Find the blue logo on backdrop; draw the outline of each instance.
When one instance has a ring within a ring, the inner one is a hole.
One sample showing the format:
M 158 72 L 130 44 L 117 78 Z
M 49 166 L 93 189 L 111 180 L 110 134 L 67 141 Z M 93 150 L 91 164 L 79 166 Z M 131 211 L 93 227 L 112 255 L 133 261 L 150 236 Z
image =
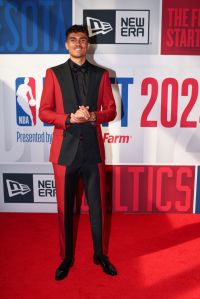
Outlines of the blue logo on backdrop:
M 16 79 L 16 110 L 17 124 L 20 126 L 31 126 L 36 125 L 36 101 L 35 97 L 36 93 L 35 83 L 35 79 L 31 77 L 21 77 Z
M 48 53 L 52 54 L 61 53 L 67 53 L 64 46 L 65 40 L 65 32 L 67 27 L 71 26 L 72 22 L 72 0 L 35 0 L 13 1 L 0 0 L 0 53 L 13 54 L 11 53 L 17 54 L 22 53 L 26 54 L 37 53 L 45 54 Z
M 196 211 L 194 212 L 199 213 L 200 213 L 200 166 L 198 166 L 197 180 L 196 184 L 197 188 L 196 195 Z

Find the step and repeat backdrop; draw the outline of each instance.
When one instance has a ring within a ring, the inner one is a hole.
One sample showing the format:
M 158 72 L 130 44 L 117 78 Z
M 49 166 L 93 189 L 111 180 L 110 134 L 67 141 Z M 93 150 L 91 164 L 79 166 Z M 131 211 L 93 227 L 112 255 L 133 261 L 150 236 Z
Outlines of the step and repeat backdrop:
M 125 0 L 96 1 L 88 0 L 30 0 L 18 1 L 0 0 L 0 130 L 1 134 L 0 151 L 0 210 L 18 212 L 57 212 L 54 181 L 52 166 L 48 161 L 53 127 L 39 121 L 38 112 L 46 69 L 64 62 L 70 57 L 64 48 L 66 28 L 73 24 L 84 24 L 88 26 L 91 42 L 88 59 L 92 63 L 102 66 L 108 69 L 118 112 L 116 119 L 110 123 L 102 125 L 103 138 L 106 150 L 106 197 L 108 201 L 112 199 L 112 208 L 113 212 L 136 213 L 200 213 L 200 56 L 200 0 Z M 82 212 L 88 212 L 86 201 L 83 197 L 81 208 Z

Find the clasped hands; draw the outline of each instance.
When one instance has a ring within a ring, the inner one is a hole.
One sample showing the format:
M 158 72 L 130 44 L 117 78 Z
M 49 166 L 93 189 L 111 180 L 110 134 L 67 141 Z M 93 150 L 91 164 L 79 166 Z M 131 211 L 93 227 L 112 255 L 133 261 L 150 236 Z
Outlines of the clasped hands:
M 90 112 L 87 110 L 89 110 L 89 106 L 79 106 L 79 108 L 75 113 L 71 113 L 70 118 L 70 123 L 74 124 L 77 123 L 81 123 L 88 122 L 90 119 Z

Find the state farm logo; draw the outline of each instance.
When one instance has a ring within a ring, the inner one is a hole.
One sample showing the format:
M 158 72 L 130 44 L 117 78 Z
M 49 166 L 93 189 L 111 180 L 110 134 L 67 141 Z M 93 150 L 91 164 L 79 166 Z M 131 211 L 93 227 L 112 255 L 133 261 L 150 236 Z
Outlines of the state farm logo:
M 150 14 L 150 10 L 83 10 L 83 22 L 88 28 L 90 39 L 91 44 L 149 44 L 149 34 Z
M 133 136 L 125 135 L 112 135 L 108 133 L 104 133 L 103 136 L 103 140 L 104 142 L 113 143 L 129 143 L 129 142 L 132 137 Z
M 20 182 L 10 180 L 6 180 L 6 181 L 8 192 L 9 197 L 11 197 L 21 194 L 21 195 L 25 195 L 27 193 L 31 191 L 31 190 L 28 185 L 22 184 L 18 183 Z

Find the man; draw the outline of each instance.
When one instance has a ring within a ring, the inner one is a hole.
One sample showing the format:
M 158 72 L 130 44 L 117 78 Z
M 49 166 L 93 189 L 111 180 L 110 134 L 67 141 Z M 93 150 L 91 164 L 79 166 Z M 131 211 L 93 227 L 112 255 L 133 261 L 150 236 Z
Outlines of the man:
M 39 114 L 40 120 L 55 125 L 50 153 L 50 160 L 53 164 L 55 178 L 59 225 L 60 251 L 60 255 L 63 261 L 56 271 L 56 280 L 60 280 L 67 276 L 70 268 L 73 264 L 73 214 L 74 200 L 79 177 L 81 175 L 83 179 L 85 192 L 88 204 L 94 251 L 93 260 L 95 264 L 99 264 L 105 273 L 112 275 L 117 275 L 116 269 L 110 262 L 105 253 L 104 204 L 104 164 L 105 156 L 100 124 L 114 119 L 116 115 L 116 108 L 114 99 L 112 93 L 108 72 L 102 68 L 92 65 L 86 60 L 86 56 L 89 45 L 87 28 L 81 25 L 74 25 L 67 30 L 66 35 L 66 47 L 71 57 L 63 64 L 47 69 L 45 82 L 40 105 Z

